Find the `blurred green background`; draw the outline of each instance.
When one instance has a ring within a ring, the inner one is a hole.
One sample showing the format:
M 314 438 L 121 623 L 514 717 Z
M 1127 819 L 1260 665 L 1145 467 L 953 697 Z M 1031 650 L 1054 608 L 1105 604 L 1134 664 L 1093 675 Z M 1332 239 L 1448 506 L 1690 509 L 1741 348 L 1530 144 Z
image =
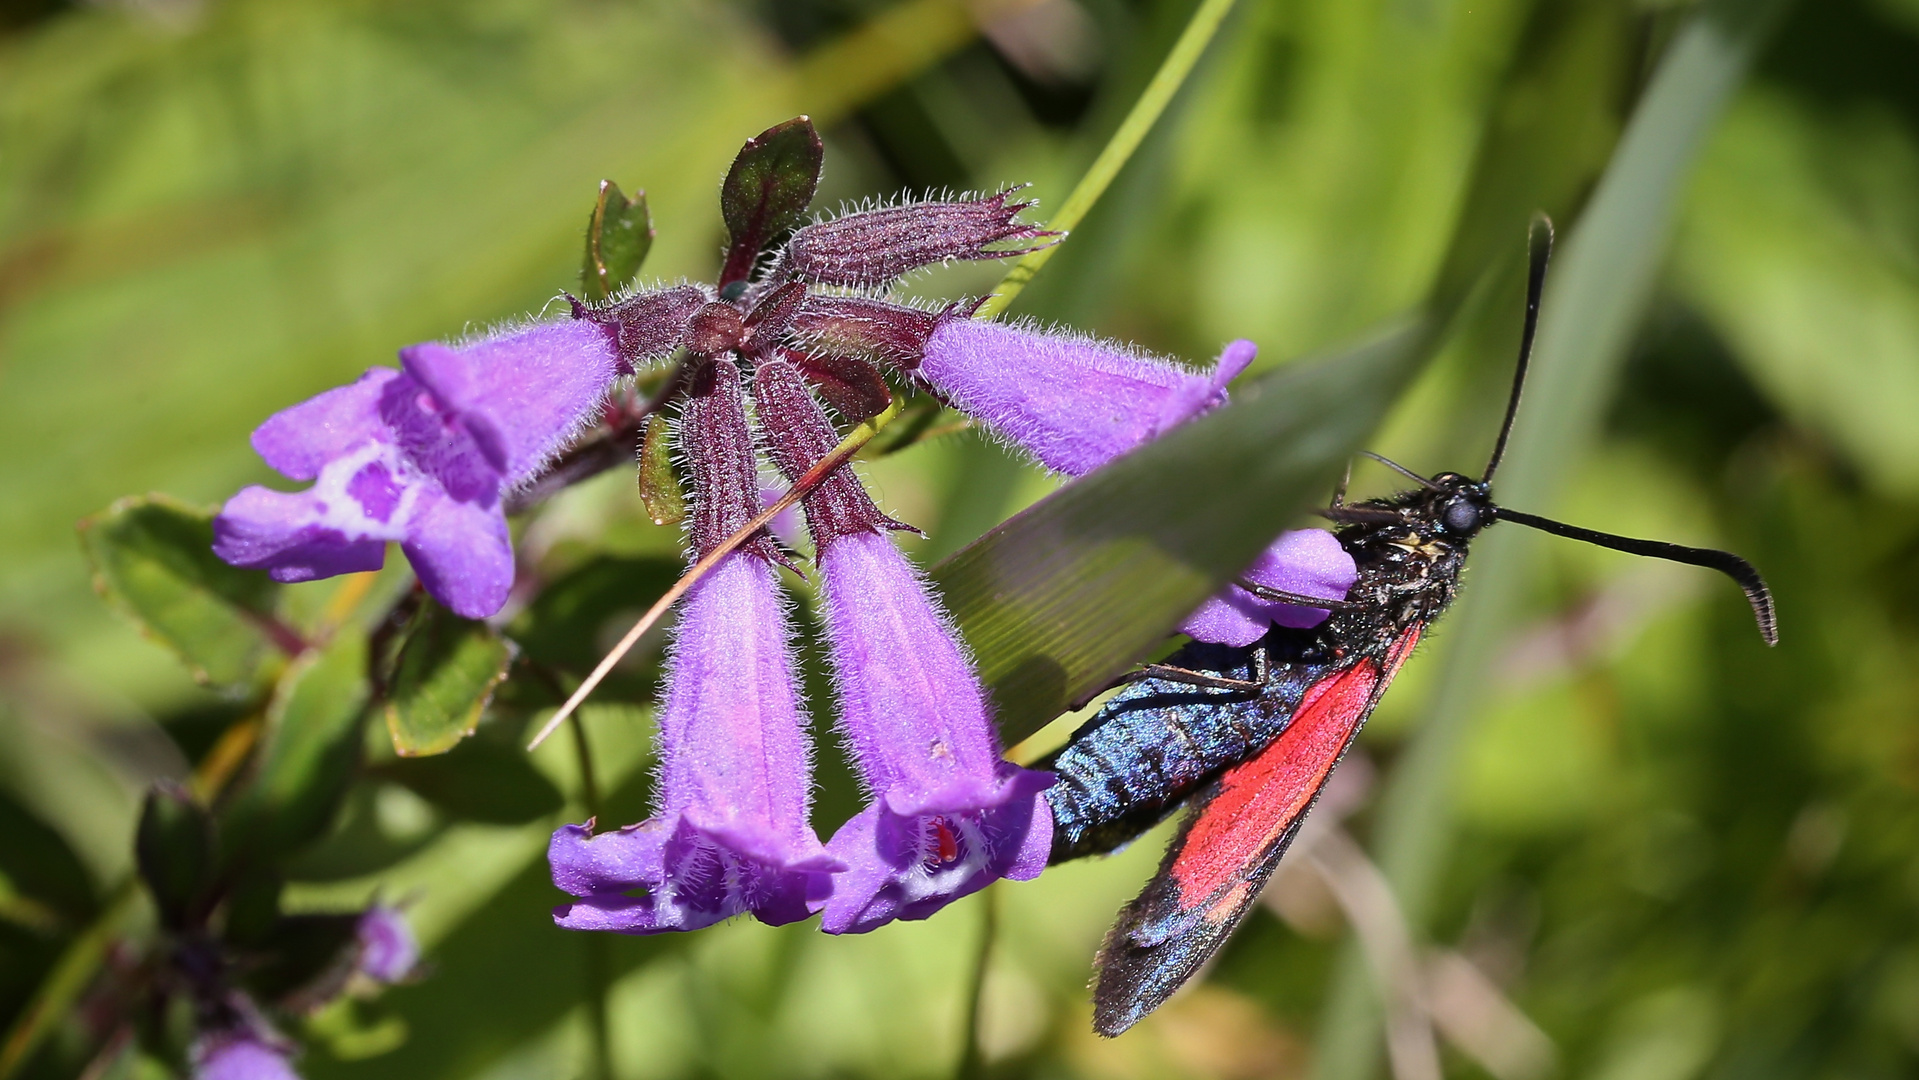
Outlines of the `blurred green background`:
M 716 183 L 743 138 L 796 113 L 812 114 L 828 140 L 821 208 L 900 191 L 1032 183 L 1046 213 L 1109 134 L 1193 9 L 1185 0 L 768 0 L 753 2 L 235 0 L 39 0 L 0 8 L 0 970 L 0 1015 L 11 1019 L 108 891 L 127 876 L 136 802 L 153 777 L 184 775 L 236 713 L 93 596 L 72 526 L 121 495 L 159 489 L 204 504 L 268 477 L 245 437 L 266 414 L 391 359 L 399 346 L 538 310 L 576 280 L 582 225 L 601 177 L 648 191 L 659 233 L 648 276 L 711 278 L 721 241 Z M 1431 886 L 1406 905 L 1449 1076 L 1633 1078 L 1911 1076 L 1919 1058 L 1919 2 L 1824 0 L 1790 8 L 1721 115 L 1695 140 L 1651 295 L 1622 316 L 1624 362 L 1584 406 L 1599 422 L 1532 509 L 1603 529 L 1739 550 L 1761 566 L 1779 594 L 1783 644 L 1762 648 L 1734 591 L 1704 573 L 1554 541 L 1468 572 L 1518 590 L 1493 625 L 1458 633 L 1492 643 L 1443 753 L 1414 752 L 1447 703 L 1448 627 L 1410 663 L 1347 770 L 1348 830 L 1393 869 L 1382 791 L 1442 822 Z M 1697 10 L 1657 0 L 1242 0 L 1199 69 L 1125 173 L 1015 309 L 1200 360 L 1234 336 L 1259 341 L 1265 366 L 1348 344 L 1466 275 L 1482 311 L 1424 368 L 1370 445 L 1418 469 L 1477 468 L 1491 440 L 1519 314 L 1511 272 L 1532 205 L 1574 229 L 1651 77 Z M 407 897 L 436 971 L 423 982 L 322 1012 L 305 1028 L 307 1077 L 575 1078 L 588 1070 L 586 945 L 547 921 L 546 833 L 583 815 L 574 760 L 558 738 L 532 761 L 568 798 L 561 812 L 470 813 L 369 773 L 287 894 L 313 910 Z M 1290 867 L 1206 980 L 1116 1043 L 1090 1035 L 1085 985 L 1093 947 L 1158 857 L 1159 838 L 993 892 L 999 915 L 981 994 L 980 1049 L 990 1076 L 1357 1077 L 1386 1069 L 1340 909 L 1312 866 Z M 946 1076 L 957 1066 L 987 900 L 975 896 L 930 921 L 845 939 L 740 921 L 693 935 L 614 941 L 609 1009 L 617 1077 Z M 944 557 L 1052 485 L 969 432 L 924 443 L 862 467 L 888 509 L 928 530 L 915 556 Z M 556 576 L 608 553 L 654 568 L 678 538 L 647 523 L 625 472 L 574 490 L 526 526 L 521 545 Z M 643 667 L 588 712 L 612 819 L 641 816 L 650 735 Z M 76 1022 L 31 1063 L 30 1075 L 76 1075 L 91 1052 Z M 934 273 L 914 288 L 939 297 L 991 286 L 992 266 Z M 509 746 L 528 716 L 506 699 L 473 745 Z M 651 598 L 591 591 L 612 634 Z M 844 776 L 826 777 L 821 833 L 852 810 Z M 1363 494 L 1392 486 L 1370 467 L 1354 477 Z M 1420 762 L 1439 762 L 1437 785 L 1407 779 Z

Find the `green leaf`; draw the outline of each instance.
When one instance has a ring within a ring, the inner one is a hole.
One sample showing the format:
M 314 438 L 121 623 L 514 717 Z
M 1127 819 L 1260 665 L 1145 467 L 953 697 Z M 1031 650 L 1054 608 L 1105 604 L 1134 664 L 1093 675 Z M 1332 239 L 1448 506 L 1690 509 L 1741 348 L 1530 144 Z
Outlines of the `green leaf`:
M 636 277 L 648 254 L 655 236 L 645 192 L 640 191 L 629 201 L 613 181 L 603 180 L 586 232 L 586 248 L 582 274 L 582 297 L 590 302 L 600 301 L 622 289 Z
M 800 222 L 816 191 L 823 162 L 823 143 L 808 117 L 801 116 L 770 128 L 746 142 L 731 166 L 721 190 L 721 210 L 731 239 L 719 283 L 721 287 L 749 278 L 760 253 L 770 243 Z
M 94 885 L 86 867 L 63 836 L 4 791 L 0 791 L 0 836 L 7 838 L 0 846 L 0 876 L 14 895 L 79 923 L 94 914 L 98 906 Z
M 483 622 L 461 619 L 430 599 L 423 602 L 408 625 L 389 686 L 385 717 L 396 752 L 403 756 L 440 754 L 449 750 L 475 731 L 482 713 L 514 659 L 515 647 Z
M 227 943 L 237 945 L 243 950 L 250 951 L 266 941 L 282 917 L 281 904 L 285 880 L 278 867 L 252 867 L 240 873 L 227 885 L 223 908 L 222 937 Z
M 137 867 L 153 897 L 163 925 L 175 930 L 190 929 L 206 916 L 215 878 L 213 821 L 211 815 L 186 789 L 172 782 L 158 781 L 148 790 L 136 831 L 135 853 Z
M 1904 232 L 1878 224 L 1911 213 L 1910 169 L 1919 147 L 1907 124 L 1889 114 L 1849 124 L 1834 124 L 1828 108 L 1772 90 L 1746 96 L 1736 105 L 1702 162 L 1673 252 L 1675 279 L 1688 300 L 1732 347 L 1733 355 L 1783 413 L 1825 436 L 1883 491 L 1910 497 L 1919 492 L 1919 281 L 1915 281 Z
M 312 650 L 298 657 L 280 681 L 268 709 L 265 731 L 252 774 L 221 817 L 220 830 L 227 863 L 288 854 L 325 833 L 351 781 L 360 745 L 360 726 L 369 692 L 367 677 L 368 640 L 356 633 L 343 633 L 323 650 Z
M 561 809 L 564 799 L 556 785 L 532 765 L 524 752 L 517 746 L 479 738 L 471 740 L 452 753 L 433 757 L 403 759 L 382 766 L 375 772 L 408 788 L 455 818 L 493 824 L 522 824 L 543 818 Z
M 647 422 L 641 447 L 638 480 L 641 498 L 650 519 L 658 526 L 678 525 L 686 516 L 686 502 L 682 488 L 672 466 L 668 428 L 664 417 L 657 414 Z
M 995 697 L 1003 736 L 1013 743 L 1092 694 L 1161 641 L 1180 619 L 1241 570 L 1307 507 L 1328 497 L 1342 464 L 1377 423 L 1433 344 L 1429 323 L 1421 320 L 1322 362 L 1296 364 L 1234 390 L 1232 403 L 1066 486 L 942 563 L 932 572 Z
M 120 499 L 105 511 L 79 522 L 80 539 L 93 568 L 95 589 L 150 636 L 178 652 L 199 682 L 220 686 L 244 684 L 252 678 L 278 626 L 273 614 L 280 588 L 262 573 L 237 569 L 218 559 L 211 550 L 213 509 L 189 506 L 163 494 Z
M 289 881 L 302 883 L 346 881 L 379 873 L 417 853 L 441 836 L 447 824 L 440 815 L 393 814 L 391 810 L 393 793 L 386 784 L 356 783 L 351 789 L 333 825 L 326 835 L 280 866 Z M 440 758 L 425 758 L 416 760 L 433 761 Z

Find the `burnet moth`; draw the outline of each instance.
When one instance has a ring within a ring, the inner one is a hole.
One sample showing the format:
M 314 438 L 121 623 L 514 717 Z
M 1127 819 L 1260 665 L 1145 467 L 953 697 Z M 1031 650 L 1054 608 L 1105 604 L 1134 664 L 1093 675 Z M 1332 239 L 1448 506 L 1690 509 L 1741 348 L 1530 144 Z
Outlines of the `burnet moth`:
M 1490 486 L 1505 449 L 1524 385 L 1552 241 L 1551 223 L 1541 216 L 1532 227 L 1525 326 L 1508 405 L 1490 460 L 1479 479 L 1445 471 L 1429 479 L 1381 459 L 1418 486 L 1390 497 L 1346 505 L 1341 494 L 1325 512 L 1360 573 L 1346 600 L 1336 603 L 1247 586 L 1268 599 L 1331 610 L 1330 618 L 1311 630 L 1275 627 L 1260 641 L 1242 648 L 1192 642 L 1161 663 L 1141 668 L 1045 765 L 1059 774 L 1047 795 L 1055 820 L 1052 862 L 1112 851 L 1184 805 L 1190 809 L 1151 882 L 1121 912 L 1095 960 L 1094 1027 L 1105 1037 L 1120 1034 L 1160 1005 L 1218 950 L 1252 907 L 1329 777 L 1425 630 L 1453 601 L 1470 542 L 1483 529 L 1502 520 L 1610 548 L 1719 570 L 1743 588 L 1767 645 L 1778 640 L 1770 591 L 1753 565 L 1728 552 L 1621 537 L 1561 523 L 1494 504 Z

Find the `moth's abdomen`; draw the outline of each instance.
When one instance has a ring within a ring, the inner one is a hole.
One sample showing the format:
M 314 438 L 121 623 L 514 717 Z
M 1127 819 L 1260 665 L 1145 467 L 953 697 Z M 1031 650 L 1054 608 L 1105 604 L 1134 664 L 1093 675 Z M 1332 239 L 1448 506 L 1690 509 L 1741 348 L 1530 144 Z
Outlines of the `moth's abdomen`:
M 1320 666 L 1286 665 L 1274 670 L 1265 690 L 1257 692 L 1205 688 L 1151 677 L 1122 688 L 1048 764 L 1060 778 L 1046 794 L 1054 816 L 1053 862 L 1110 851 L 1159 822 L 1207 778 L 1265 746 L 1284 730 L 1305 688 L 1317 678 Z M 1253 678 L 1252 650 L 1195 643 L 1166 660 L 1170 665 L 1246 681 Z

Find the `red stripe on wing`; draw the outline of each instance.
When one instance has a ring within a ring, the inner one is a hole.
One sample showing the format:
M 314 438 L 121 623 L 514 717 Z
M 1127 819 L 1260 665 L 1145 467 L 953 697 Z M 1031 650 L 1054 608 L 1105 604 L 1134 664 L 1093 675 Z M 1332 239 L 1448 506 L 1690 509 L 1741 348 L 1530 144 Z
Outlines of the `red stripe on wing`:
M 1287 729 L 1262 752 L 1222 774 L 1218 791 L 1182 839 L 1182 849 L 1169 870 L 1183 898 L 1210 900 L 1208 915 L 1230 916 L 1242 904 L 1234 884 L 1244 884 L 1247 869 L 1306 812 L 1375 702 L 1383 679 L 1389 682 L 1419 637 L 1419 625 L 1407 629 L 1390 649 L 1383 674 L 1379 663 L 1369 658 L 1321 679 L 1307 690 Z

